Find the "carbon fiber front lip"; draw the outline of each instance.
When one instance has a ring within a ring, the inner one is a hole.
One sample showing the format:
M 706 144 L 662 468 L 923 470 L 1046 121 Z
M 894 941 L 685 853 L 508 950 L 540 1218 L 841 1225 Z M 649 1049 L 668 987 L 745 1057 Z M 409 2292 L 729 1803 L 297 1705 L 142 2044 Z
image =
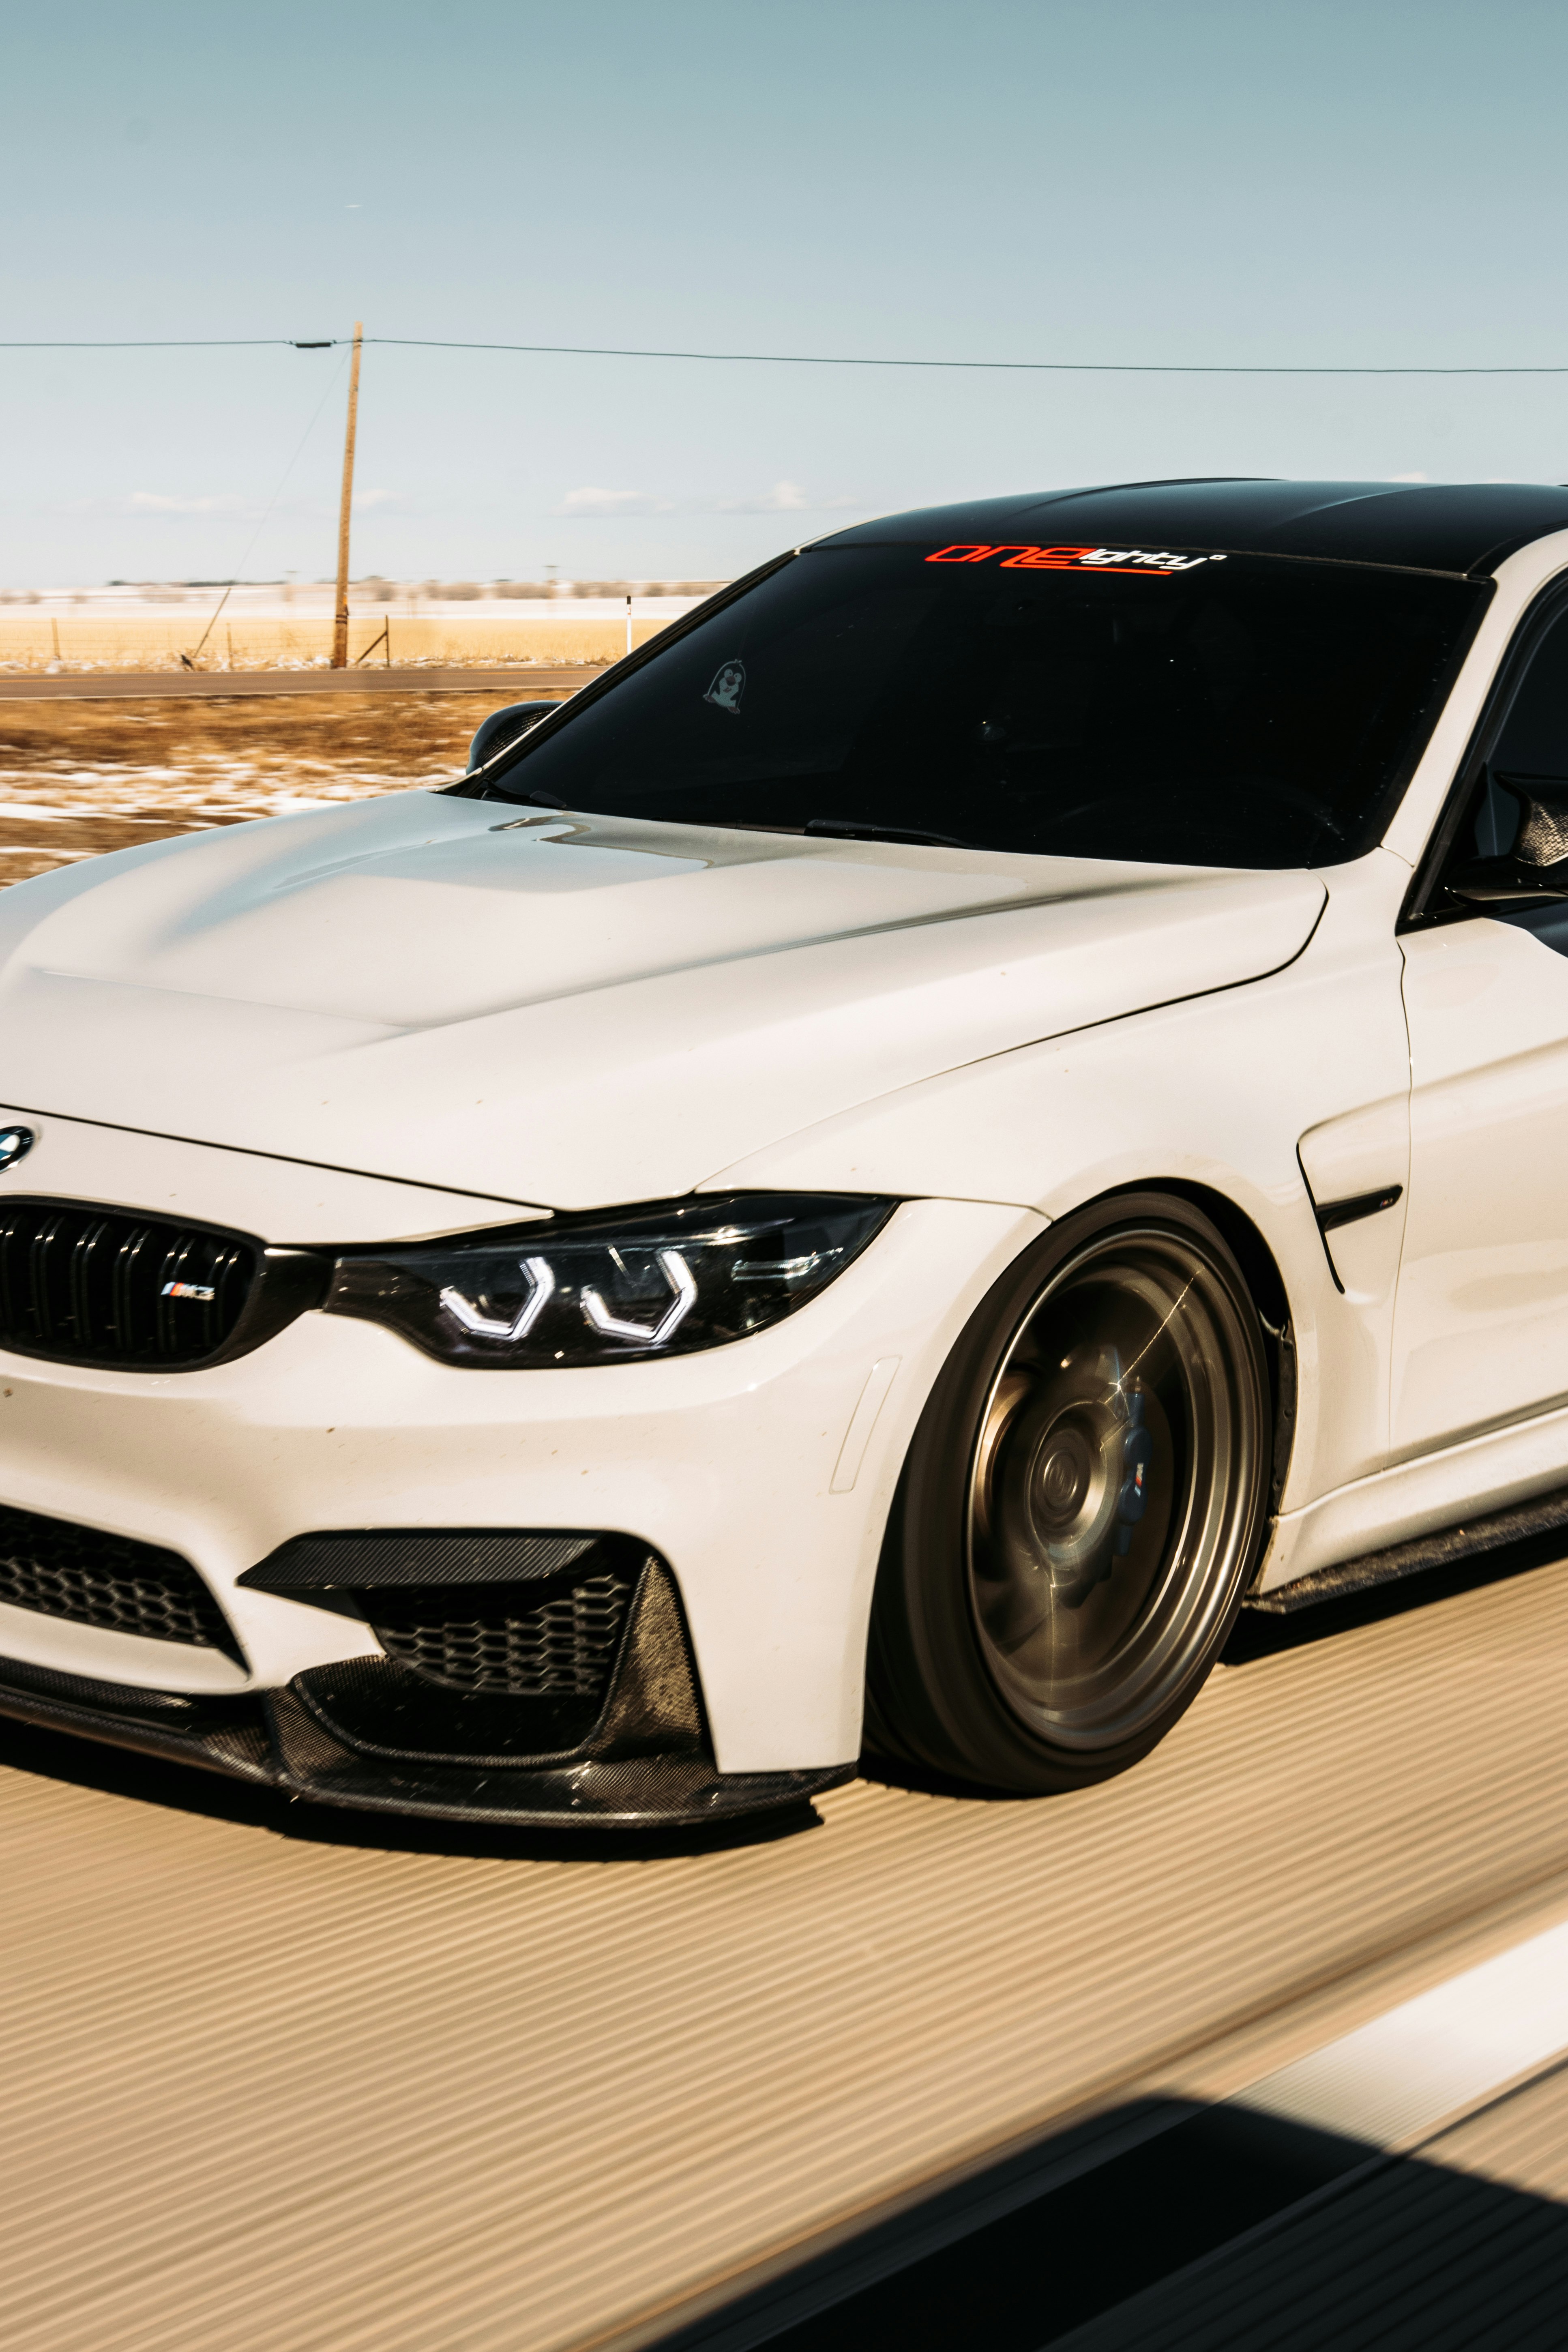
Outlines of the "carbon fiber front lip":
M 770 1774 L 723 1774 L 705 1757 L 687 1754 L 590 1759 L 563 1768 L 474 1769 L 372 1759 L 336 1741 L 289 1689 L 227 1700 L 195 1698 L 60 1674 L 0 1657 L 0 1714 L 264 1785 L 310 1801 L 383 1812 L 510 1826 L 615 1829 L 693 1825 L 797 1806 L 854 1777 L 855 1765 Z

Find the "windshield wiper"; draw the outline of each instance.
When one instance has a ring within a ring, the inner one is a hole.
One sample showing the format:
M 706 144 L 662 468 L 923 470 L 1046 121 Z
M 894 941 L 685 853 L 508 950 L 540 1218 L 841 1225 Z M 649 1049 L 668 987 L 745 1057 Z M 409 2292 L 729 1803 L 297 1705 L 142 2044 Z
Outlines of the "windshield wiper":
M 805 835 L 850 839 L 941 845 L 972 848 L 974 845 L 960 838 L 938 832 L 885 825 L 870 821 L 828 817 L 812 817 L 800 829 Z
M 676 818 L 654 817 L 650 821 L 749 831 L 763 831 L 831 838 L 949 846 L 972 849 L 978 845 L 958 837 L 933 831 L 879 824 L 873 821 L 822 816 L 809 818 L 801 825 L 779 824 L 744 817 L 720 818 L 691 814 Z M 561 794 L 554 790 L 517 793 L 487 793 L 486 797 L 503 797 L 516 804 L 546 806 L 565 813 Z

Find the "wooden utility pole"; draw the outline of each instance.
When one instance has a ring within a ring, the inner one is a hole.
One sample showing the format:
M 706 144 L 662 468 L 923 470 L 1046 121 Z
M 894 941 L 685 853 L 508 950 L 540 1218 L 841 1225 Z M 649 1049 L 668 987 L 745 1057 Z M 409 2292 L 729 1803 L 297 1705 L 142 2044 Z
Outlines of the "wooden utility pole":
M 345 668 L 348 665 L 348 595 L 350 530 L 363 325 L 356 321 L 352 352 L 339 528 L 336 598 L 331 667 Z

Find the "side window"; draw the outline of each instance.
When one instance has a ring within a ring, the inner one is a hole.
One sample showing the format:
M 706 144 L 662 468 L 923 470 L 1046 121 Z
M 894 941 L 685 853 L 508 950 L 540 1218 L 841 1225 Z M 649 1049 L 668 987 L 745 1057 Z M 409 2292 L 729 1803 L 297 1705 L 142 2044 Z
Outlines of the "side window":
M 1568 612 L 1560 613 L 1535 650 L 1510 704 L 1490 760 L 1494 772 L 1568 781 Z
M 1468 818 L 1451 852 L 1451 866 L 1512 854 L 1532 867 L 1552 864 L 1568 855 L 1568 611 L 1557 615 L 1536 648 L 1517 688 L 1479 784 Z

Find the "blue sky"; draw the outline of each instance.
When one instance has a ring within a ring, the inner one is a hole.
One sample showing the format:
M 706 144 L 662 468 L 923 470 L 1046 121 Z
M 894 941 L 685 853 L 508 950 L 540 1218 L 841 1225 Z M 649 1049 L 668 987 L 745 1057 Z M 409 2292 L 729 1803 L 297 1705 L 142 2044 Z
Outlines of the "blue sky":
M 1115 0 L 608 0 L 216 5 L 79 4 L 7 11 L 0 48 L 5 336 L 163 336 L 390 335 L 968 357 L 1365 363 L 1568 362 L 1562 92 L 1568 66 L 1568 10 L 1516 0 L 1488 5 Z M 721 576 L 855 516 L 966 494 L 1193 472 L 1568 478 L 1568 382 L 913 374 L 370 349 L 364 365 L 353 570 L 401 576 Z M 247 576 L 330 571 L 343 394 L 339 352 L 0 352 L 0 583 L 227 576 L 269 505 Z

